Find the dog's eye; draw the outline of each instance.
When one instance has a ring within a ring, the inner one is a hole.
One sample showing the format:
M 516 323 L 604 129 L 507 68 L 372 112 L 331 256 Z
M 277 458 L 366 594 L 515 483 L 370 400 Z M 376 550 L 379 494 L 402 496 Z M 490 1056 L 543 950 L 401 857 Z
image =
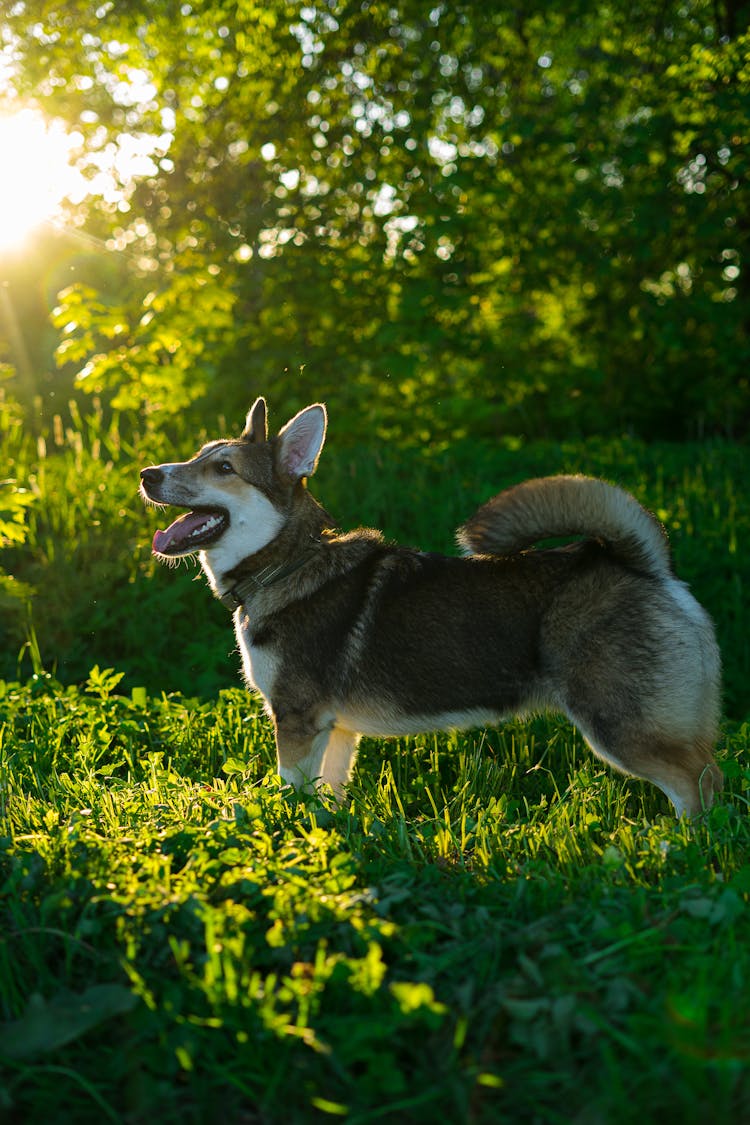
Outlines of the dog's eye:
M 234 469 L 232 463 L 226 459 L 215 463 L 215 471 L 221 475 L 228 475 L 234 473 Z

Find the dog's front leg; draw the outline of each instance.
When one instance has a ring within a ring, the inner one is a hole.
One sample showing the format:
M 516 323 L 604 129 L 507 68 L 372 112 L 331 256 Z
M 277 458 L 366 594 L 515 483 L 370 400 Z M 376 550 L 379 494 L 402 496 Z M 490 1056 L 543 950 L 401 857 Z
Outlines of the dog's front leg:
M 323 780 L 327 785 L 331 785 L 336 800 L 340 801 L 344 793 L 344 786 L 349 780 L 356 755 L 356 749 L 360 744 L 360 735 L 356 735 L 353 730 L 346 730 L 342 727 L 335 727 L 328 731 L 328 740 L 323 761 Z
M 298 788 L 319 783 L 330 785 L 337 800 L 341 797 L 350 773 L 359 739 L 356 733 L 336 727 L 332 717 L 322 726 L 313 714 L 294 712 L 276 716 L 275 726 L 279 774 L 284 781 Z
M 332 724 L 321 725 L 316 719 L 315 715 L 309 712 L 284 712 L 275 716 L 275 728 L 279 774 L 284 781 L 298 788 L 314 783 L 322 777 L 324 759 Z
M 328 733 L 328 739 L 322 769 L 322 781 L 330 786 L 336 799 L 340 800 L 351 773 L 361 735 L 335 725 Z

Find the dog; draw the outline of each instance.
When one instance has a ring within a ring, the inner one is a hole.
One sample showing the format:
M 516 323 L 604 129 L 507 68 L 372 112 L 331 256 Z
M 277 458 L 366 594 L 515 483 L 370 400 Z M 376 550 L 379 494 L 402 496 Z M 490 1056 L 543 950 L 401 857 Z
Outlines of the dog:
M 143 468 L 140 488 L 145 502 L 189 509 L 153 538 L 153 554 L 167 563 L 196 553 L 213 593 L 232 614 L 247 684 L 261 693 L 275 728 L 279 773 L 285 783 L 328 785 L 339 800 L 350 777 L 361 735 L 390 736 L 492 725 L 509 715 L 548 710 L 560 711 L 575 724 L 595 754 L 620 771 L 650 780 L 668 796 L 678 816 L 709 808 L 723 781 L 712 755 L 719 719 L 720 659 L 711 618 L 674 573 L 666 533 L 655 517 L 620 487 L 586 476 L 549 476 L 510 487 L 480 507 L 456 533 L 463 557 L 444 556 L 386 542 L 379 531 L 362 528 L 343 534 L 307 489 L 307 479 L 315 472 L 326 435 L 328 413 L 320 402 L 304 408 L 269 440 L 265 399 L 256 399 L 239 438 L 210 441 L 191 460 Z M 559 547 L 532 549 L 541 539 L 583 537 Z

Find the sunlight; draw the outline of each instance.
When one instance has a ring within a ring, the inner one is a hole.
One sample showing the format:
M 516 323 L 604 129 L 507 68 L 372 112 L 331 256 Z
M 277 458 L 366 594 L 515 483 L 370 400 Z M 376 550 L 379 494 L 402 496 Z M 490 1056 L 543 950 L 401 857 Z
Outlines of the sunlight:
M 70 165 L 70 152 L 80 141 L 80 136 L 67 134 L 59 124 L 48 125 L 40 114 L 29 108 L 0 117 L 0 252 L 19 248 L 30 234 L 41 224 L 56 217 L 61 203 L 66 198 L 80 199 L 86 194 L 87 186 L 83 176 Z

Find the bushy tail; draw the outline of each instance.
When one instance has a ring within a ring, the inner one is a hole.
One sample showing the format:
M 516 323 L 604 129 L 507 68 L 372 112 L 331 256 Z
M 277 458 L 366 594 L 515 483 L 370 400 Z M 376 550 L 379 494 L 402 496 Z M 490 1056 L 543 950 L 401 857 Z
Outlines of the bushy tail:
M 660 523 L 627 492 L 603 481 L 583 476 L 561 475 L 530 480 L 506 490 L 483 505 L 458 531 L 457 538 L 460 545 L 470 553 L 504 555 L 516 553 L 545 538 L 572 536 L 582 536 L 603 541 L 621 561 L 628 565 L 659 577 L 672 575 L 671 555 L 666 533 Z

